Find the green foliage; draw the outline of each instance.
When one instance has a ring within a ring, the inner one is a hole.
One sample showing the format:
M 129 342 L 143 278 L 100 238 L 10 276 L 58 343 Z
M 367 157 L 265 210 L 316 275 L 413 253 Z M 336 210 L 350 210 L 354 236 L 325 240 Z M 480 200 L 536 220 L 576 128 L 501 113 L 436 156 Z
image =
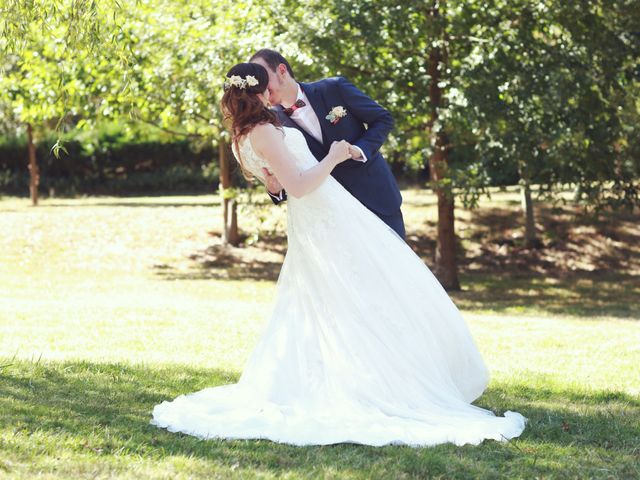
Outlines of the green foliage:
M 495 0 L 491 2 L 468 1 L 428 2 L 358 1 L 317 0 L 303 3 L 287 3 L 287 17 L 298 19 L 287 32 L 314 58 L 321 59 L 322 74 L 347 76 L 393 112 L 397 127 L 386 149 L 403 152 L 399 158 L 416 168 L 425 165 L 433 150 L 433 132 L 444 131 L 450 141 L 448 184 L 462 192 L 463 204 L 474 205 L 488 183 L 502 183 L 495 174 L 502 169 L 510 179 L 514 173 L 544 185 L 547 192 L 557 185 L 576 183 L 586 204 L 637 204 L 640 157 L 638 74 L 640 44 L 637 40 L 640 20 L 636 2 L 598 1 L 560 2 L 553 0 L 540 2 Z M 439 82 L 444 94 L 437 124 L 428 124 L 434 105 L 429 104 L 429 54 L 436 45 L 446 54 L 446 66 Z
M 106 118 L 123 123 L 144 122 L 171 134 L 210 145 L 226 138 L 218 105 L 223 76 L 232 64 L 247 59 L 253 51 L 264 46 L 277 48 L 290 59 L 300 80 L 343 74 L 393 113 L 397 126 L 384 148 L 387 157 L 414 170 L 424 169 L 433 148 L 434 132 L 443 132 L 448 140 L 449 165 L 446 184 L 460 192 L 464 203 L 472 206 L 489 184 L 511 183 L 519 177 L 543 184 L 542 192 L 554 192 L 558 185 L 573 184 L 585 205 L 637 205 L 640 155 L 640 82 L 637 1 L 585 0 L 574 2 L 513 0 L 426 2 L 422 1 L 362 0 L 257 1 L 246 2 L 194 0 L 109 1 L 103 2 L 60 0 L 6 1 L 2 3 L 0 47 L 7 54 L 0 66 L 0 111 L 4 128 L 14 130 L 22 122 L 32 122 L 39 140 L 55 129 L 61 138 L 67 126 L 92 130 Z M 446 56 L 439 83 L 443 95 L 436 124 L 429 121 L 435 106 L 430 104 L 430 55 L 437 46 Z M 54 142 L 54 153 L 62 152 L 63 140 Z
M 466 70 L 465 76 L 470 79 L 466 91 L 469 102 L 475 106 L 473 119 L 478 133 L 476 146 L 484 162 L 515 166 L 523 179 L 543 184 L 543 191 L 553 192 L 556 185 L 575 184 L 585 204 L 596 206 L 637 204 L 640 170 L 638 118 L 640 110 L 633 100 L 638 98 L 632 70 L 640 57 L 640 46 L 626 38 L 633 31 L 628 19 L 637 18 L 630 2 L 604 2 L 605 8 L 600 3 L 583 1 L 567 3 L 547 2 L 533 5 L 526 1 L 513 10 L 513 1 L 496 10 L 488 9 L 481 17 L 482 24 L 492 26 L 490 41 L 479 44 L 476 54 L 481 60 Z
M 81 193 L 106 194 L 145 192 L 210 192 L 218 186 L 218 164 L 212 161 L 214 150 L 211 145 L 204 145 L 185 139 L 179 139 L 145 125 L 134 127 L 113 122 L 98 123 L 93 130 L 76 129 L 65 132 L 60 138 L 53 131 L 40 141 L 37 150 L 42 176 L 40 191 L 46 193 L 53 189 L 57 195 L 67 195 Z M 0 186 L 4 191 L 16 194 L 22 191 L 27 180 L 26 161 L 26 138 L 22 137 L 0 137 Z M 55 155 L 52 146 L 61 140 L 64 150 L 58 159 Z
M 10 110 L 16 121 L 22 123 L 31 123 L 36 130 L 37 137 L 43 137 L 49 129 L 59 130 L 66 123 L 71 123 L 82 117 L 87 121 L 113 113 L 110 101 L 122 93 L 120 79 L 125 76 L 127 64 L 126 43 L 118 42 L 117 33 L 121 30 L 122 12 L 118 1 L 99 2 L 84 0 L 35 0 L 26 2 L 16 1 L 3 1 L 0 44 L 6 60 L 0 65 L 0 103 Z

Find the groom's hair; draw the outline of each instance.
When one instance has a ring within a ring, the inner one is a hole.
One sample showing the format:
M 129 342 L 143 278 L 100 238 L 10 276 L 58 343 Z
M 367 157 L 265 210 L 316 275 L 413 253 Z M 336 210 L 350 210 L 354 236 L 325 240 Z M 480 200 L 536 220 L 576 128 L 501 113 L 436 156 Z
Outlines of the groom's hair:
M 270 68 L 275 73 L 279 64 L 284 64 L 286 67 L 291 77 L 295 78 L 293 71 L 288 61 L 277 51 L 265 48 L 259 50 L 253 54 L 249 61 L 252 62 L 257 58 L 261 58 Z

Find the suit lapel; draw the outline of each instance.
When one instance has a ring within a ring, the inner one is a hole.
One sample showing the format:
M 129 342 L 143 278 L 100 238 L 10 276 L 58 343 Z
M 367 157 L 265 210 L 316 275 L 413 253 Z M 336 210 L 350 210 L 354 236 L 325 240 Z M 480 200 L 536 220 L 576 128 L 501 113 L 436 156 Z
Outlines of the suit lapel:
M 325 117 L 329 110 L 321 92 L 317 87 L 310 84 L 300 83 L 304 93 L 307 97 L 318 119 L 322 133 L 323 146 L 331 144 L 331 139 L 329 135 L 328 122 Z

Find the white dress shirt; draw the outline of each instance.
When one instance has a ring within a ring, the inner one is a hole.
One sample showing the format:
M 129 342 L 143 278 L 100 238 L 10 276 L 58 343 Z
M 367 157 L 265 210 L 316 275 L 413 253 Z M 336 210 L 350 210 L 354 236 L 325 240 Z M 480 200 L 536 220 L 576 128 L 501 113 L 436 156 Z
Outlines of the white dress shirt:
M 302 99 L 307 106 L 298 108 L 291 114 L 290 118 L 309 134 L 321 143 L 323 142 L 322 132 L 318 117 L 306 96 L 298 84 L 298 91 L 296 101 Z M 361 154 L 361 158 L 353 159 L 357 161 L 366 162 L 367 159 L 362 150 L 358 147 L 354 145 L 355 148 L 359 150 Z

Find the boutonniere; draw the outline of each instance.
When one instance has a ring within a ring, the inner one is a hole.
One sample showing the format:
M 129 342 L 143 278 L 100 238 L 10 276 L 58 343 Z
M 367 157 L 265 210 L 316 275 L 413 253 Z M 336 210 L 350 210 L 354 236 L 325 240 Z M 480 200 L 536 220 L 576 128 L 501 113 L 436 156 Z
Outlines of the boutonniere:
M 345 117 L 347 115 L 347 111 L 344 107 L 340 106 L 336 106 L 331 109 L 329 113 L 325 118 L 330 121 L 333 125 L 337 124 L 341 118 Z

